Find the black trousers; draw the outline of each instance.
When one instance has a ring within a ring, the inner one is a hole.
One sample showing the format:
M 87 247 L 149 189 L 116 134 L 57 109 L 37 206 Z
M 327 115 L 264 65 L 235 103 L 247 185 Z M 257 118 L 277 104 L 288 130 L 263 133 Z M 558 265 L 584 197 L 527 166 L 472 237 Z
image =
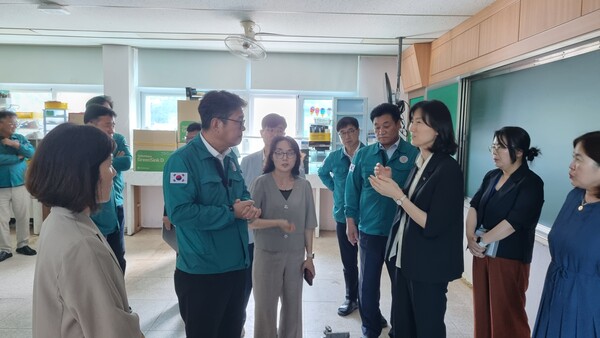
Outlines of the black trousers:
M 336 222 L 336 230 L 342 263 L 346 289 L 346 299 L 355 302 L 358 300 L 358 285 L 359 281 L 358 260 L 358 245 L 352 245 L 349 241 L 346 232 L 346 223 Z
M 200 275 L 196 274 L 189 274 L 176 268 L 174 277 L 175 289 L 178 298 L 180 314 L 185 324 L 186 338 L 227 338 L 240 337 L 243 325 L 244 303 L 244 293 L 246 273 L 245 269 L 225 273 Z
M 252 270 L 254 254 L 254 243 L 249 243 L 248 248 L 250 263 L 249 267 L 246 270 L 246 280 L 244 294 L 244 302 L 243 306 L 244 308 L 243 323 L 245 324 L 247 316 L 246 311 L 247 305 L 249 301 L 252 290 Z
M 392 326 L 394 330 L 395 337 L 426 338 L 442 338 L 446 337 L 446 329 L 444 321 L 447 299 L 446 297 L 448 282 L 440 283 L 431 283 L 415 281 L 407 279 L 402 273 L 401 269 L 396 268 L 394 282 L 392 288 L 393 297 L 392 304 Z

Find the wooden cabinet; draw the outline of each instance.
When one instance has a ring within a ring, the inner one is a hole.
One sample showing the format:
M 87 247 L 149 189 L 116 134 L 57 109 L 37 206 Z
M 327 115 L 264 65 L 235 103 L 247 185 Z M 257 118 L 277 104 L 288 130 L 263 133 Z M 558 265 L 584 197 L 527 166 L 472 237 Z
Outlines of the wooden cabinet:
M 479 56 L 483 55 L 518 41 L 519 27 L 519 16 L 520 4 L 519 2 L 515 2 L 480 23 L 479 46 Z
M 562 24 L 581 16 L 582 10 L 582 0 L 521 0 L 519 41 Z

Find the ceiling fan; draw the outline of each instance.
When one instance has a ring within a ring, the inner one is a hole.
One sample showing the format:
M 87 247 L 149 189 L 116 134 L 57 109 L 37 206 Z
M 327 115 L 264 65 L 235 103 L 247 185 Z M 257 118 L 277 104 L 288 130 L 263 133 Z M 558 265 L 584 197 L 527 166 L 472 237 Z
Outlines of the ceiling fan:
M 231 35 L 224 39 L 225 44 L 231 53 L 246 60 L 255 61 L 264 60 L 267 55 L 266 50 L 263 45 L 258 42 L 254 37 L 258 33 L 256 29 L 260 29 L 260 27 L 250 20 L 241 21 L 241 25 L 244 29 L 244 35 Z

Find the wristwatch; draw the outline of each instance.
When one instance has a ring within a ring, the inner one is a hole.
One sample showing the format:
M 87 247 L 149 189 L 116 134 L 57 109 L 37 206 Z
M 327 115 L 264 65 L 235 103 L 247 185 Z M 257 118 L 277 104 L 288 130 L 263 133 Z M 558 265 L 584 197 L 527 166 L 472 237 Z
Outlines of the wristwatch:
M 482 238 L 483 237 L 478 236 L 476 239 L 477 244 L 481 247 L 484 248 L 486 248 L 488 245 L 488 243 L 485 243 Z
M 404 200 L 404 198 L 405 200 L 407 196 L 405 195 L 404 194 L 401 198 L 397 199 L 394 200 L 398 206 L 401 206 Z
M 314 251 L 313 253 L 309 254 L 306 255 L 306 258 L 314 259 L 315 255 Z

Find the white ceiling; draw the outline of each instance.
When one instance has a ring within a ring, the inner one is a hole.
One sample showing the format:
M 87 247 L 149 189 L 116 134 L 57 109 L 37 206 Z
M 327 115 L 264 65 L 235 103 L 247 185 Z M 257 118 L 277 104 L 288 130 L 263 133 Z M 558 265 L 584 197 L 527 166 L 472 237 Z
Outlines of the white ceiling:
M 0 0 L 0 44 L 86 45 L 121 44 L 144 48 L 226 50 L 223 40 L 227 35 L 243 33 L 240 20 L 252 20 L 260 26 L 262 32 L 256 36 L 267 50 L 272 52 L 339 53 L 382 55 L 395 55 L 398 49 L 396 37 L 405 37 L 404 47 L 415 43 L 432 41 L 493 2 L 493 0 L 309 0 L 301 1 L 279 0 L 128 0 L 57 0 L 72 14 L 58 15 L 45 13 L 36 9 L 41 1 L 29 0 Z

